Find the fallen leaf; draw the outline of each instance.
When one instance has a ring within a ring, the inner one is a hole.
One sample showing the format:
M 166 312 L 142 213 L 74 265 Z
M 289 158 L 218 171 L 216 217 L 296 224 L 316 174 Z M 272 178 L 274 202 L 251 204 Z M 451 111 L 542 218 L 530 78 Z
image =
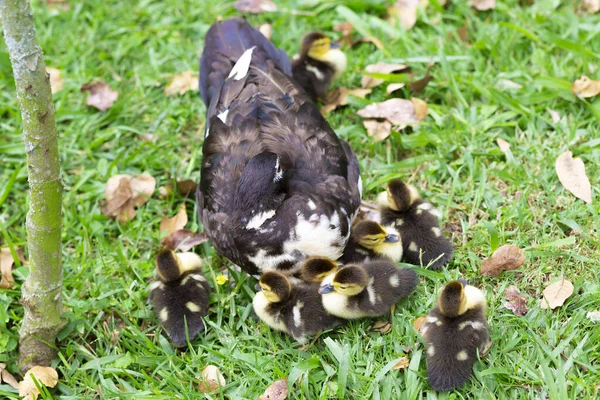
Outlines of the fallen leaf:
M 410 30 L 414 26 L 417 20 L 417 10 L 419 6 L 419 0 L 398 0 L 392 7 L 388 8 L 388 12 L 390 20 L 395 24 L 397 19 L 405 30 Z
M 417 94 L 423 91 L 427 85 L 433 78 L 430 74 L 430 70 L 434 64 L 433 62 L 430 62 L 427 67 L 425 72 L 425 76 L 421 79 L 414 81 L 410 83 L 410 89 L 413 94 Z
M 349 21 L 345 21 L 333 27 L 333 30 L 341 33 L 341 37 L 338 41 L 339 43 L 344 44 L 351 45 L 352 41 L 352 37 L 353 25 Z
M 423 335 L 422 330 L 423 327 L 425 323 L 426 316 L 420 316 L 413 321 L 413 326 L 419 333 L 419 334 Z
M 187 196 L 191 193 L 194 194 L 196 190 L 197 186 L 197 182 L 187 179 L 189 180 L 177 181 L 177 186 L 179 193 L 183 196 Z
M 369 65 L 365 67 L 365 72 L 370 73 L 388 74 L 400 72 L 408 72 L 408 66 L 401 64 L 389 64 L 391 63 L 378 62 L 378 63 Z M 383 79 L 375 78 L 368 75 L 364 75 L 361 80 L 361 88 L 371 88 L 379 85 L 385 81 Z
M 171 218 L 162 217 L 160 225 L 160 230 L 161 234 L 166 232 L 167 237 L 168 236 L 179 230 L 183 229 L 186 224 L 187 224 L 188 220 L 185 203 L 181 203 L 179 210 L 175 216 Z
M 600 311 L 596 310 L 587 313 L 586 316 L 590 321 L 595 322 L 600 322 Z
M 164 89 L 164 94 L 168 96 L 173 96 L 177 94 L 182 95 L 191 90 L 197 91 L 199 87 L 199 80 L 198 76 L 191 71 L 186 71 L 174 76 L 173 76 L 167 85 Z
M 383 44 L 380 39 L 370 36 L 366 36 L 368 37 L 363 37 L 351 43 L 351 47 L 353 47 L 359 44 L 364 43 L 371 43 L 375 45 L 379 50 L 383 50 L 384 48 Z
M 409 367 L 410 363 L 408 356 L 403 356 L 398 362 L 398 363 L 394 365 L 393 370 L 403 370 Z
M 572 152 L 566 151 L 557 158 L 555 165 L 556 172 L 561 183 L 564 187 L 574 195 L 589 204 L 592 204 L 592 197 L 591 184 L 586 174 L 584 162 L 579 158 L 572 158 Z
M 4 382 L 12 387 L 16 389 L 18 389 L 18 383 L 14 376 L 6 369 L 6 365 L 2 363 L 0 363 L 0 383 Z
M 263 24 L 258 27 L 259 32 L 261 32 L 267 39 L 271 40 L 272 34 L 272 25 L 270 24 Z
M 274 382 L 266 389 L 263 395 L 259 396 L 258 400 L 282 400 L 286 399 L 288 393 L 287 389 L 287 385 L 288 379 L 283 379 Z
M 183 252 L 187 252 L 192 248 L 202 243 L 206 242 L 208 238 L 205 233 L 201 232 L 193 232 L 187 229 L 179 229 L 165 237 L 161 242 L 164 247 L 174 250 L 177 250 Z
M 506 152 L 510 147 L 510 145 L 508 142 L 501 138 L 497 138 L 496 141 L 499 147 L 502 152 Z
M 490 10 L 491 9 L 495 9 L 496 5 L 496 1 L 494 0 L 472 0 L 467 4 L 470 6 L 480 11 Z
M 581 98 L 587 98 L 597 96 L 600 92 L 600 80 L 593 80 L 586 76 L 582 76 L 573 83 L 571 88 L 573 93 L 577 96 Z
M 464 42 L 469 42 L 469 31 L 467 22 L 465 22 L 465 24 L 456 30 L 456 33 L 459 39 Z
M 62 89 L 64 81 L 61 75 L 61 71 L 58 69 L 50 67 L 46 67 L 46 72 L 48 73 L 51 87 L 51 90 L 52 94 L 56 93 Z
M 404 99 L 395 98 L 379 103 L 373 103 L 358 111 L 356 114 L 364 118 L 373 118 L 386 119 L 394 125 L 398 125 L 402 130 L 408 123 L 415 123 L 420 121 L 416 114 L 417 110 L 419 113 L 419 117 L 423 117 L 423 108 L 422 101 L 417 99 L 414 101 Z M 419 108 L 416 110 L 415 104 Z M 426 112 L 426 103 L 425 105 L 425 114 Z
M 558 307 L 563 305 L 567 298 L 568 298 L 572 295 L 574 291 L 574 287 L 572 283 L 562 277 L 561 280 L 554 283 L 545 288 L 543 292 L 543 297 L 540 304 L 541 308 L 545 309 L 549 308 L 554 309 Z
M 491 257 L 483 260 L 481 268 L 481 272 L 483 276 L 497 276 L 502 272 L 506 270 L 513 270 L 521 266 L 525 260 L 525 254 L 518 246 L 510 245 L 503 245 L 496 250 Z
M 428 113 L 428 107 L 426 102 L 417 98 L 412 97 L 411 102 L 413 103 L 415 115 L 419 121 L 423 121 L 427 115 Z
M 32 399 L 36 399 L 40 392 L 35 383 L 33 377 L 37 380 L 38 384 L 53 388 L 58 382 L 58 374 L 55 368 L 39 366 L 35 366 L 26 372 L 23 381 L 19 382 L 18 387 L 20 397 L 21 396 L 28 396 Z
M 14 261 L 12 254 L 9 248 L 0 248 L 0 270 L 1 274 L 0 287 L 2 289 L 10 289 L 14 287 L 14 283 L 15 281 L 12 272 L 12 268 Z
M 277 6 L 273 1 L 267 0 L 243 0 L 236 2 L 234 6 L 238 11 L 247 13 L 258 14 L 266 12 L 272 12 L 277 11 Z
M 593 14 L 593 13 L 600 11 L 600 0 L 583 0 L 583 9 L 589 13 Z
M 380 122 L 373 119 L 363 121 L 363 124 L 367 131 L 368 136 L 373 138 L 374 141 L 377 142 L 383 141 L 385 139 L 391 134 L 392 124 L 388 121 L 384 121 Z
M 103 213 L 106 216 L 112 218 L 116 217 L 120 222 L 124 223 L 130 221 L 135 215 L 135 206 L 140 206 L 146 203 L 154 191 L 156 180 L 148 174 L 143 174 L 135 177 L 125 174 L 118 174 L 111 177 L 107 182 L 105 189 L 105 196 L 106 200 L 101 204 Z
M 560 114 L 556 111 L 549 108 L 547 108 L 547 110 L 551 117 L 553 123 L 555 124 L 559 122 L 561 118 Z
M 86 105 L 94 107 L 101 111 L 107 111 L 114 103 L 118 98 L 119 94 L 115 91 L 113 91 L 107 83 L 102 81 L 92 81 L 81 86 L 80 90 L 82 93 L 88 91 L 88 96 L 86 101 Z
M 388 95 L 406 86 L 405 85 L 404 83 L 390 83 L 386 88 L 386 94 L 388 94 Z
M 132 191 L 132 200 L 135 206 L 139 207 L 147 202 L 154 192 L 156 185 L 156 179 L 150 175 L 146 173 L 139 175 L 132 178 L 129 183 Z
M 220 371 L 216 366 L 212 365 L 208 365 L 202 370 L 202 375 L 199 379 L 198 387 L 200 392 L 205 393 L 211 393 L 217 391 L 222 387 L 226 385 L 226 381 Z
M 515 285 L 511 285 L 504 291 L 504 298 L 509 301 L 504 304 L 504 307 L 510 310 L 512 310 L 515 315 L 521 316 L 527 314 L 527 299 L 519 290 Z
M 522 89 L 522 85 L 510 80 L 506 79 L 499 79 L 496 83 L 496 88 L 500 90 L 511 91 L 516 91 Z
M 173 189 L 173 185 L 170 183 L 164 186 L 160 186 L 158 189 L 159 194 L 161 198 L 165 198 L 168 196 L 172 196 L 174 193 Z
M 370 89 L 363 89 L 359 88 L 355 89 L 349 89 L 342 87 L 338 87 L 327 94 L 326 99 L 326 104 L 321 108 L 321 112 L 326 115 L 337 108 L 339 106 L 344 106 L 348 104 L 348 96 L 351 95 L 362 98 L 364 98 L 373 91 Z
M 359 209 L 359 213 L 357 217 L 353 222 L 353 224 L 362 220 L 369 220 L 381 223 L 381 214 L 380 207 L 376 204 L 365 201 L 362 201 Z

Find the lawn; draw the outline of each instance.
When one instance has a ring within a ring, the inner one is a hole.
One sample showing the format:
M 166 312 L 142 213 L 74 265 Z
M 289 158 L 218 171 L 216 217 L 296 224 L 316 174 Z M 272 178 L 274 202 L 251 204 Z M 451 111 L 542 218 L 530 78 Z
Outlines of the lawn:
M 217 18 L 239 15 L 231 1 L 182 0 L 152 1 L 72 0 L 70 10 L 48 9 L 42 1 L 34 1 L 38 37 L 49 66 L 62 70 L 65 87 L 54 95 L 65 191 L 63 225 L 64 315 L 69 322 L 59 336 L 59 357 L 54 363 L 61 380 L 51 396 L 63 399 L 96 398 L 164 399 L 205 397 L 197 388 L 197 378 L 208 363 L 218 366 L 227 382 L 220 395 L 205 395 L 210 398 L 255 399 L 275 380 L 289 378 L 291 399 L 541 398 L 560 399 L 600 398 L 600 328 L 585 315 L 600 308 L 600 208 L 598 200 L 600 168 L 600 96 L 582 101 L 573 95 L 569 85 L 583 74 L 600 80 L 600 14 L 580 14 L 576 1 L 540 0 L 524 6 L 517 0 L 498 1 L 495 11 L 478 11 L 457 0 L 444 9 L 432 0 L 409 32 L 384 21 L 386 1 L 280 1 L 278 12 L 248 17 L 251 24 L 272 23 L 274 44 L 293 55 L 303 34 L 317 29 L 339 38 L 332 28 L 352 15 L 358 22 L 354 38 L 369 34 L 382 39 L 384 51 L 366 43 L 347 50 L 349 68 L 336 85 L 358 88 L 364 66 L 380 61 L 406 62 L 420 78 L 432 58 L 434 80 L 417 96 L 430 105 L 427 120 L 377 143 L 368 137 L 356 112 L 366 103 L 386 100 L 385 85 L 378 86 L 366 100 L 355 100 L 327 116 L 334 129 L 354 147 L 360 161 L 366 199 L 373 198 L 391 177 L 409 180 L 442 211 L 444 225 L 456 248 L 455 258 L 440 272 L 423 271 L 416 293 L 398 305 L 392 334 L 382 336 L 368 331 L 370 320 L 355 321 L 324 335 L 304 352 L 285 335 L 272 331 L 252 316 L 251 301 L 255 280 L 235 271 L 207 243 L 195 248 L 206 260 L 206 274 L 215 289 L 206 321 L 208 329 L 184 351 L 171 346 L 147 302 L 147 287 L 154 275 L 154 256 L 160 246 L 159 224 L 163 215 L 173 216 L 181 202 L 186 201 L 192 231 L 198 228 L 194 199 L 177 195 L 161 199 L 157 191 L 126 225 L 102 216 L 100 204 L 108 178 L 118 173 L 138 174 L 146 172 L 157 178 L 157 187 L 183 179 L 199 180 L 205 107 L 196 91 L 169 98 L 162 91 L 172 76 L 187 70 L 196 70 L 205 32 Z M 446 282 L 462 276 L 487 292 L 489 325 L 494 346 L 487 357 L 475 365 L 473 379 L 461 389 L 447 395 L 434 393 L 427 385 L 424 345 L 411 322 L 434 306 L 435 294 Z M 26 247 L 27 178 L 20 120 L 8 54 L 0 40 L 0 231 L 2 244 Z M 17 288 L 0 291 L 0 360 L 16 373 L 18 328 L 23 314 L 18 296 L 27 267 L 16 267 Z M 568 150 L 584 161 L 596 198 L 591 206 L 576 198 L 559 184 L 554 165 L 556 157 Z M 515 244 L 526 251 L 525 265 L 494 278 L 480 276 L 481 261 L 502 244 Z M 101 78 L 120 94 L 117 103 L 105 113 L 87 106 L 80 85 Z M 574 284 L 576 290 L 563 306 L 550 311 L 539 308 L 542 289 L 563 276 Z M 529 313 L 520 317 L 503 307 L 503 291 L 513 283 L 528 297 Z M 16 390 L 0 384 L 0 398 L 17 399 Z M 220 287 L 214 279 L 226 267 L 231 280 Z M 411 365 L 402 371 L 391 368 L 406 354 Z M 469 42 L 459 40 L 456 30 L 467 23 Z M 500 137 L 511 145 L 505 154 L 496 143 Z M 557 111 L 562 119 L 554 123 L 546 108 Z M 403 88 L 393 96 L 409 98 L 411 93 Z

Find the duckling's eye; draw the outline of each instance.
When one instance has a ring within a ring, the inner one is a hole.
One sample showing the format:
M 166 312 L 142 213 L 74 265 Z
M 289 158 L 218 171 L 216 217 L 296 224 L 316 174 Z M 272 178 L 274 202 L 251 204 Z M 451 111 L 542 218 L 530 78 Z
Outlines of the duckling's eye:
M 370 241 L 374 242 L 380 240 L 377 238 L 369 238 Z

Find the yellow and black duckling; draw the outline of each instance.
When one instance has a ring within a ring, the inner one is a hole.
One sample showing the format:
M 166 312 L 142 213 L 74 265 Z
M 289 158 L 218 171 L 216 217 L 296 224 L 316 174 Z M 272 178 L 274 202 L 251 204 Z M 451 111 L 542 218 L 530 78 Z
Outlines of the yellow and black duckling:
M 354 319 L 381 316 L 391 311 L 390 322 L 376 322 L 372 329 L 387 334 L 391 329 L 392 325 L 391 321 L 396 304 L 400 299 L 409 295 L 413 292 L 417 284 L 417 275 L 413 270 L 397 267 L 393 262 L 385 260 L 377 260 L 358 265 L 347 265 L 339 268 L 334 261 L 323 258 L 309 258 L 302 264 L 301 275 L 303 279 L 313 282 L 323 277 L 319 291 L 323 298 L 323 306 L 328 313 L 344 319 Z
M 156 259 L 157 274 L 159 279 L 150 285 L 149 298 L 162 325 L 175 345 L 183 347 L 186 343 L 186 325 L 189 339 L 191 340 L 204 330 L 203 316 L 207 316 L 211 287 L 202 273 L 202 262 L 199 256 L 193 252 L 183 253 L 176 253 L 171 250 L 165 249 L 159 252 Z
M 367 220 L 363 220 L 354 224 L 351 230 L 350 238 L 342 256 L 342 260 L 344 264 L 355 263 L 382 258 L 397 262 L 401 260 L 403 252 L 402 241 L 398 232 L 392 225 L 385 227 L 375 221 Z
M 236 18 L 216 23 L 208 30 L 200 63 L 200 90 L 207 109 L 207 117 L 200 184 L 197 191 L 198 212 L 207 235 L 218 252 L 250 274 L 257 274 L 271 270 L 296 271 L 299 267 L 299 262 L 308 256 L 319 255 L 336 259 L 341 256 L 349 236 L 351 223 L 360 205 L 359 165 L 356 156 L 348 144 L 338 138 L 316 106 L 293 78 L 290 63 L 285 53 L 277 49 L 260 33 L 243 20 Z
M 255 289 L 260 290 L 255 296 L 253 302 L 253 307 L 257 316 L 273 329 L 285 332 L 301 343 L 305 343 L 308 337 L 316 334 L 326 329 L 342 324 L 343 320 L 327 313 L 324 308 L 321 297 L 318 293 L 318 286 L 304 283 L 295 283 L 282 273 L 270 270 L 262 275 Z
M 477 358 L 477 353 L 485 354 L 491 345 L 485 313 L 486 301 L 484 293 L 477 288 L 466 284 L 465 280 L 457 280 L 449 283 L 443 288 L 438 298 L 437 305 L 427 316 L 421 332 L 426 340 L 427 352 L 427 371 L 429 384 L 434 390 L 446 391 L 461 387 L 471 376 L 473 365 Z
M 377 199 L 381 206 L 381 219 L 383 225 L 393 225 L 399 233 L 403 243 L 403 259 L 410 264 L 427 266 L 431 269 L 441 269 L 453 256 L 453 247 L 449 240 L 445 238 L 438 220 L 438 213 L 431 203 L 422 200 L 416 189 L 400 180 L 393 180 L 388 183 L 387 192 L 383 192 Z
M 294 78 L 304 89 L 314 102 L 319 98 L 323 98 L 334 80 L 338 78 L 345 70 L 347 63 L 346 55 L 342 52 L 337 43 L 331 41 L 329 37 L 319 32 L 313 32 L 305 36 L 302 41 L 300 54 L 296 59 L 292 61 L 292 73 Z

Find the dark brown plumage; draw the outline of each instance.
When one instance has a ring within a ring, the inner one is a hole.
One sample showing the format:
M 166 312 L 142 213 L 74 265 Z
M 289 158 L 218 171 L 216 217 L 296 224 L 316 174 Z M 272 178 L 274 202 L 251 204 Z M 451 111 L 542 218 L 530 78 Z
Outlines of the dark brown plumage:
M 360 203 L 358 160 L 349 145 L 339 139 L 311 100 L 291 77 L 291 68 L 285 54 L 276 48 L 261 34 L 240 18 L 215 23 L 208 32 L 200 65 L 202 98 L 207 105 L 207 128 L 204 142 L 201 180 L 197 194 L 199 214 L 207 234 L 217 251 L 252 275 L 267 269 L 287 270 L 297 268 L 297 262 L 310 255 L 324 255 L 335 259 L 340 256 L 346 243 L 351 220 Z M 270 182 L 265 176 L 274 177 Z

